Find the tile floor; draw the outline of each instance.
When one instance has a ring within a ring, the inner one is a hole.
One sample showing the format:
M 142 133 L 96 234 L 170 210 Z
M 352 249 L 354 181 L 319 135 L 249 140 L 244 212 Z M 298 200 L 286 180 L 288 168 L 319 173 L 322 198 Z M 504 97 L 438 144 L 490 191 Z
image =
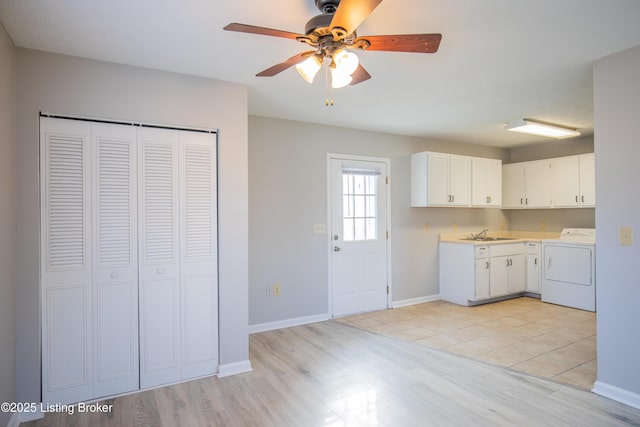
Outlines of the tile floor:
M 438 301 L 405 307 L 362 314 L 336 319 L 339 322 L 383 335 L 392 336 L 518 371 L 587 389 L 591 389 L 596 379 L 596 317 L 594 313 L 541 302 L 533 298 L 523 297 L 490 304 L 472 307 L 465 307 L 442 301 Z

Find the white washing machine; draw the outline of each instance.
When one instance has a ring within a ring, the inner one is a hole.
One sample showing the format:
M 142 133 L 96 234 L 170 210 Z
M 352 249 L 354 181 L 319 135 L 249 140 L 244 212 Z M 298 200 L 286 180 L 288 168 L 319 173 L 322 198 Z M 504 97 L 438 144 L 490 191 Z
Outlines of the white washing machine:
M 542 240 L 543 274 L 541 288 L 541 300 L 547 302 L 590 311 L 596 311 L 595 290 L 595 229 L 575 228 L 568 228 L 563 230 L 559 238 Z

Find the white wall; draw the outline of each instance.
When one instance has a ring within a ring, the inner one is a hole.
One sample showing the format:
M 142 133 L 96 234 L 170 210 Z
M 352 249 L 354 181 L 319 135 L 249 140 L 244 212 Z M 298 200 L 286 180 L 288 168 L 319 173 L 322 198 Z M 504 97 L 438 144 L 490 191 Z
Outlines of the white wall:
M 230 364 L 248 360 L 247 318 L 248 251 L 247 138 L 247 89 L 243 86 L 208 79 L 26 50 L 18 48 L 17 125 L 18 144 L 17 155 L 18 229 L 17 262 L 17 397 L 19 401 L 34 402 L 40 399 L 40 334 L 38 269 L 39 264 L 38 215 L 38 111 L 77 115 L 219 129 L 219 244 L 220 364 Z
M 15 89 L 16 75 L 16 66 L 15 49 L 13 43 L 0 23 L 0 402 L 15 402 L 15 253 L 16 233 L 15 200 L 16 118 L 16 93 Z M 0 412 L 0 426 L 4 426 L 8 421 L 10 414 Z
M 638 336 L 640 289 L 640 194 L 637 187 L 640 177 L 640 138 L 637 125 L 640 114 L 640 46 L 599 60 L 594 64 L 594 103 L 595 121 L 596 187 L 598 202 L 596 213 L 597 243 L 597 260 L 596 264 L 597 288 L 598 377 L 594 391 L 631 404 L 640 408 L 640 340 Z M 631 246 L 618 245 L 618 228 L 622 226 L 632 227 L 634 234 L 635 243 Z
M 439 293 L 437 244 L 439 232 L 452 232 L 455 223 L 461 231 L 478 231 L 486 226 L 497 230 L 503 222 L 508 228 L 508 218 L 498 209 L 444 208 L 410 208 L 410 153 L 428 150 L 500 158 L 509 154 L 506 150 L 475 145 L 433 141 L 402 136 L 251 116 L 249 120 L 249 191 L 250 257 L 249 324 L 256 325 L 301 317 L 326 314 L 328 310 L 327 241 L 325 235 L 313 235 L 313 223 L 327 224 L 327 152 L 391 158 L 391 246 L 393 302 L 435 295 Z M 265 287 L 274 283 L 282 284 L 282 297 L 265 297 Z M 425 231 L 426 223 L 430 223 L 430 232 Z

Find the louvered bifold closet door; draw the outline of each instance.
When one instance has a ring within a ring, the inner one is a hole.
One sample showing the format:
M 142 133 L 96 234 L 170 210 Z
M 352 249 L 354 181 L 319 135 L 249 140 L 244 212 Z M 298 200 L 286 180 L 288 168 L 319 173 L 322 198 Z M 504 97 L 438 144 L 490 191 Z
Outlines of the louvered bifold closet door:
M 132 126 L 93 123 L 92 128 L 93 169 L 93 237 L 94 269 L 93 279 L 94 289 L 94 397 L 106 396 L 139 389 L 138 327 L 137 201 L 136 160 L 136 128 Z
M 178 189 L 179 183 L 178 166 L 178 131 L 164 129 L 140 128 L 138 131 L 139 239 L 140 339 L 140 386 L 146 388 L 181 380 L 180 322 L 179 243 L 179 208 Z
M 182 378 L 192 378 L 216 373 L 218 365 L 217 284 L 216 153 L 216 134 L 181 131 L 179 135 L 180 145 L 180 182 L 181 270 L 182 358 Z
M 41 231 L 42 373 L 43 402 L 71 403 L 92 398 L 92 297 L 91 214 L 90 167 L 91 163 L 90 124 L 76 121 L 40 118 Z

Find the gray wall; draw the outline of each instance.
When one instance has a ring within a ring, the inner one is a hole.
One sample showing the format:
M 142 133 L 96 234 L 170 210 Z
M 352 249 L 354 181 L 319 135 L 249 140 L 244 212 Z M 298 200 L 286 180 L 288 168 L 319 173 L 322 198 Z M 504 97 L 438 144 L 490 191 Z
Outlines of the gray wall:
M 640 193 L 637 188 L 640 177 L 640 139 L 637 127 L 640 106 L 640 46 L 595 62 L 594 70 L 594 91 L 596 174 L 596 186 L 598 205 L 596 212 L 597 244 L 596 272 L 597 280 L 598 380 L 595 386 L 616 387 L 640 408 L 640 341 L 637 330 L 640 320 L 638 305 L 640 298 L 640 248 L 638 242 L 640 235 Z M 633 246 L 619 246 L 617 229 L 622 226 L 632 227 L 635 240 Z
M 16 134 L 16 94 L 15 90 L 16 72 L 16 62 L 14 45 L 0 23 L 0 402 L 15 402 L 15 256 L 16 230 L 15 205 L 15 178 Z M 4 426 L 8 421 L 10 414 L 0 412 L 0 425 Z
M 246 361 L 248 357 L 247 320 L 248 249 L 247 138 L 247 92 L 244 86 L 207 79 L 45 53 L 18 48 L 17 125 L 18 146 L 17 153 L 18 231 L 17 260 L 17 399 L 24 402 L 39 401 L 40 393 L 40 317 L 38 274 L 39 267 L 38 144 L 38 111 L 62 114 L 119 119 L 197 127 L 219 128 L 219 243 L 220 363 L 225 364 Z
M 496 230 L 503 224 L 508 227 L 508 218 L 498 209 L 410 208 L 410 154 L 426 150 L 504 159 L 509 154 L 506 150 L 475 145 L 440 142 L 402 136 L 251 116 L 249 120 L 249 227 L 250 231 L 249 324 L 255 325 L 300 317 L 326 314 L 328 310 L 327 241 L 325 235 L 313 235 L 313 223 L 327 224 L 327 153 L 334 153 L 391 158 L 391 247 L 393 302 L 435 295 L 439 293 L 437 246 L 439 232 L 453 232 L 456 223 L 459 231 L 479 231 L 484 225 Z M 282 284 L 282 297 L 266 297 L 264 288 L 274 283 Z M 426 233 L 425 224 L 430 224 L 430 231 Z

